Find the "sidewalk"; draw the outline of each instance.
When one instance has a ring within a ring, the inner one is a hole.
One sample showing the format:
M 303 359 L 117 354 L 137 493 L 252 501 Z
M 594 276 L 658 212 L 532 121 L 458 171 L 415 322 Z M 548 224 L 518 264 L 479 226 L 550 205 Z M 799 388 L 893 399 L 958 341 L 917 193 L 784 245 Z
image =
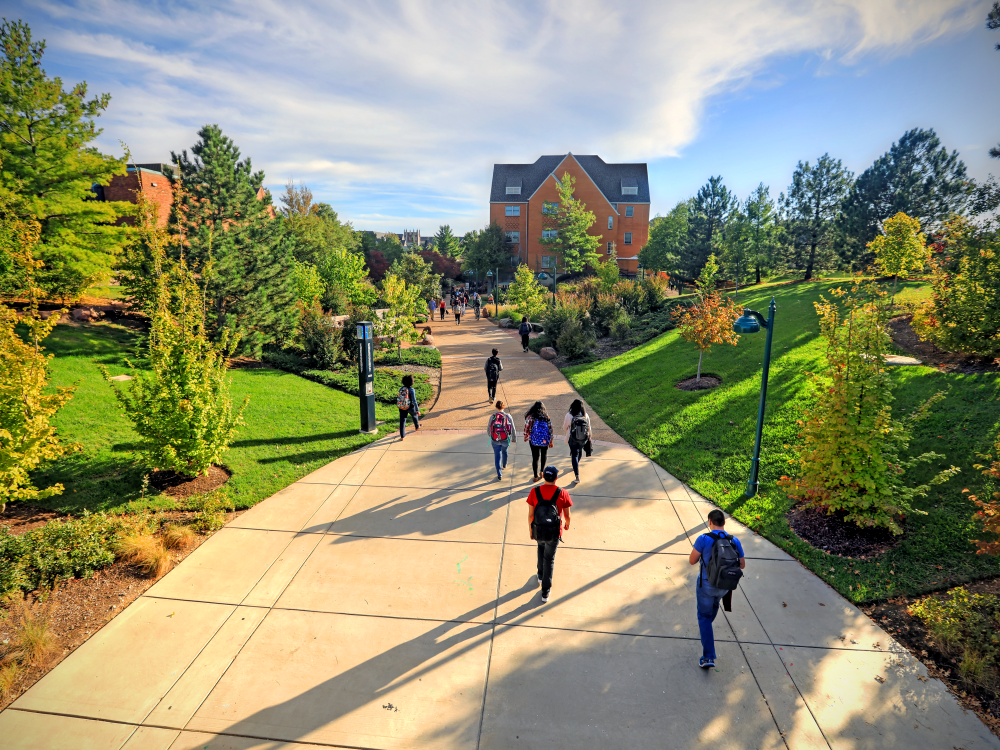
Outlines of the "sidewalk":
M 492 450 L 483 430 L 488 409 L 481 373 L 483 352 L 506 334 L 463 322 L 460 333 L 433 332 L 446 358 L 443 394 L 418 433 L 382 439 L 303 478 L 224 527 L 0 715 L 0 744 L 5 748 L 135 750 L 366 748 L 670 748 L 1000 749 L 1000 741 L 880 628 L 784 552 L 730 520 L 747 553 L 747 579 L 716 623 L 718 667 L 701 671 L 690 548 L 712 506 L 609 431 L 582 467 L 583 484 L 570 488 L 575 501 L 572 527 L 557 555 L 552 599 L 544 606 L 531 580 L 536 552 L 527 532 L 526 494 L 531 484 L 530 454 L 517 442 L 502 483 L 494 481 Z M 512 340 L 504 394 L 521 414 L 537 392 L 560 415 L 574 394 L 543 359 L 518 358 L 520 347 Z M 568 451 L 557 443 L 550 462 L 569 471 Z M 459 396 L 480 390 L 478 406 Z

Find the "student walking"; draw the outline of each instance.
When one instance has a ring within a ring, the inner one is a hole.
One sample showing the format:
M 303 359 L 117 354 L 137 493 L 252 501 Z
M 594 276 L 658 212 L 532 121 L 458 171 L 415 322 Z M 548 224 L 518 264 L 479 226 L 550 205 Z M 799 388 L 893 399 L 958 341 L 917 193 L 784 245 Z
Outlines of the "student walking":
M 524 352 L 529 352 L 528 345 L 532 328 L 526 316 L 523 316 L 519 329 L 519 333 L 521 336 L 521 343 Z
M 455 318 L 456 325 L 460 325 L 461 320 L 462 310 L 461 297 L 453 300 L 453 310 Z
M 420 430 L 419 419 L 420 413 L 415 391 L 413 387 L 413 379 L 411 375 L 404 375 L 401 382 L 402 384 L 398 392 L 397 399 L 397 406 L 399 410 L 399 431 L 401 440 L 405 439 L 405 433 L 406 419 L 408 415 L 412 418 L 415 432 Z
M 704 669 L 714 667 L 716 655 L 714 639 L 713 622 L 718 613 L 720 602 L 730 611 L 731 592 L 737 587 L 746 563 L 742 545 L 735 536 L 727 535 L 724 530 L 725 516 L 721 510 L 715 509 L 708 514 L 709 533 L 698 536 L 689 558 L 690 565 L 702 564 L 696 586 L 697 613 L 703 652 L 698 665 Z
M 529 493 L 527 500 L 529 506 L 528 517 L 530 536 L 537 544 L 537 564 L 536 585 L 541 585 L 541 602 L 548 602 L 552 585 L 555 553 L 563 530 L 569 530 L 571 517 L 570 508 L 573 504 L 568 492 L 555 485 L 559 470 L 554 466 L 546 466 L 543 471 L 544 484 L 533 488 Z
M 563 428 L 565 439 L 569 447 L 574 474 L 577 483 L 580 482 L 579 462 L 585 449 L 589 457 L 592 451 L 592 445 L 591 441 L 592 433 L 590 420 L 580 399 L 576 399 L 572 402 L 564 419 Z
M 472 301 L 475 313 L 476 319 L 479 320 L 480 318 L 482 307 L 482 300 L 477 291 L 473 297 Z
M 502 479 L 503 469 L 506 468 L 508 457 L 508 448 L 515 433 L 515 429 L 512 417 L 504 411 L 504 403 L 501 399 L 495 402 L 496 411 L 490 418 L 488 425 L 488 432 L 494 452 L 497 481 Z
M 539 466 L 544 469 L 546 465 L 547 451 L 553 444 L 553 426 L 542 402 L 537 400 L 525 414 L 525 421 L 523 435 L 524 441 L 529 443 L 532 456 L 533 473 L 535 482 L 539 481 Z
M 503 369 L 502 363 L 498 355 L 498 349 L 493 347 L 491 356 L 487 360 L 484 367 L 487 381 L 488 396 L 487 400 L 491 402 L 495 400 L 498 380 Z

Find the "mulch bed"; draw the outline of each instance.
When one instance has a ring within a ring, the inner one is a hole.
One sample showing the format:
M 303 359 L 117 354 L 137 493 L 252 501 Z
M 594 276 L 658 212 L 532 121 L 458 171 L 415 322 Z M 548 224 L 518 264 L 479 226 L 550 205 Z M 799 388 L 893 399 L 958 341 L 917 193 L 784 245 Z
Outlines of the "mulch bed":
M 266 369 L 270 366 L 259 360 L 245 356 L 230 358 L 227 362 L 228 369 Z
M 686 391 L 693 391 L 708 390 L 721 385 L 722 381 L 721 377 L 714 375 L 702 373 L 700 380 L 695 376 L 690 377 L 676 384 L 676 388 Z
M 1000 692 L 963 683 L 957 668 L 958 660 L 940 650 L 928 633 L 922 622 L 908 613 L 908 608 L 922 597 L 901 597 L 870 605 L 862 605 L 861 609 L 874 621 L 889 633 L 927 667 L 929 673 L 943 681 L 965 709 L 974 711 L 996 736 L 1000 736 Z M 1000 577 L 967 584 L 963 588 L 973 593 L 987 593 L 1000 594 Z
M 886 529 L 876 528 L 862 528 L 851 522 L 842 520 L 846 512 L 840 512 L 829 515 L 822 511 L 797 505 L 788 512 L 787 517 L 790 527 L 802 539 L 818 549 L 843 557 L 863 559 L 879 555 L 895 547 L 903 535 L 896 536 Z
M 12 534 L 16 536 L 27 532 L 45 525 L 50 521 L 64 515 L 55 511 L 33 507 L 19 502 L 8 503 L 6 509 L 0 516 L 0 528 L 6 528 Z
M 213 465 L 210 469 L 208 475 L 191 478 L 171 471 L 157 470 L 151 473 L 149 481 L 151 486 L 164 494 L 174 498 L 186 498 L 192 495 L 204 493 L 214 490 L 228 482 L 232 472 L 225 468 Z
M 929 365 L 937 367 L 942 371 L 964 374 L 972 374 L 985 372 L 1000 373 L 1000 366 L 995 359 L 973 355 L 943 351 L 932 343 L 920 340 L 911 327 L 912 313 L 894 317 L 889 322 L 889 332 L 894 343 L 900 348 Z

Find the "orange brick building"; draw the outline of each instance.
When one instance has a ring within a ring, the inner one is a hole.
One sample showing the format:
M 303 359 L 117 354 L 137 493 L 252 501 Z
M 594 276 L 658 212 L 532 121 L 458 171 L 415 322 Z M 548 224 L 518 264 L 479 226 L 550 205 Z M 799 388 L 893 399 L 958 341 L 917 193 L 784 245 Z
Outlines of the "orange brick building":
M 162 227 L 167 226 L 173 199 L 173 191 L 170 181 L 163 171 L 169 166 L 156 163 L 148 164 L 128 165 L 126 174 L 114 176 L 107 186 L 97 186 L 98 199 L 108 201 L 122 201 L 132 203 L 136 203 L 136 191 L 140 189 L 140 179 L 143 193 L 158 206 L 158 224 Z M 124 219 L 131 224 L 131 219 Z
M 544 232 L 551 231 L 544 212 L 546 204 L 558 204 L 557 181 L 567 172 L 576 179 L 574 198 L 581 200 L 598 218 L 589 233 L 601 237 L 603 254 L 610 254 L 612 246 L 618 256 L 618 264 L 622 273 L 632 275 L 638 271 L 638 251 L 649 240 L 650 200 L 647 167 L 645 163 L 608 164 L 596 155 L 574 155 L 570 153 L 562 156 L 542 156 L 533 164 L 495 164 L 490 199 L 490 220 L 498 223 L 507 234 L 512 267 L 524 262 L 537 272 L 552 272 L 556 262 L 551 250 L 539 242 Z

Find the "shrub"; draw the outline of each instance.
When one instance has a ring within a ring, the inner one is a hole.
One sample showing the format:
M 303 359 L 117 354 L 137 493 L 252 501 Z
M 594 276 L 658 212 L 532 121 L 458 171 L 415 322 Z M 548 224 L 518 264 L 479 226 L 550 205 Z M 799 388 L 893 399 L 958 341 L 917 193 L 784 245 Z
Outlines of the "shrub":
M 117 542 L 115 549 L 117 557 L 126 563 L 133 566 L 145 575 L 159 579 L 172 567 L 172 559 L 162 540 L 150 534 L 138 534 L 124 537 Z
M 272 351 L 265 350 L 262 355 L 262 361 L 276 368 L 297 374 L 307 369 L 307 365 L 299 355 L 280 350 Z
M 612 338 L 618 341 L 622 341 L 628 338 L 631 333 L 631 321 L 627 313 L 623 310 L 619 310 L 619 314 L 614 319 L 611 324 L 609 333 Z
M 357 324 L 363 321 L 372 322 L 376 316 L 373 309 L 365 306 L 351 306 L 348 313 L 349 317 L 344 323 L 341 340 L 343 355 L 346 361 L 357 364 L 360 353 L 360 341 L 357 337 Z
M 985 489 L 986 495 L 989 499 L 982 500 L 975 496 L 970 497 L 980 509 L 975 515 L 983 522 L 984 531 L 992 535 L 994 539 L 979 539 L 973 540 L 977 547 L 977 554 L 989 554 L 1000 555 L 1000 490 L 1000 472 L 1000 434 L 995 441 L 993 452 L 984 454 L 979 454 L 979 458 L 992 463 L 988 465 L 974 463 L 973 468 L 980 470 L 990 479 Z
M 600 294 L 593 299 L 591 307 L 591 315 L 595 329 L 602 334 L 607 335 L 613 323 L 619 316 L 622 311 L 617 298 L 612 294 Z
M 972 685 L 991 688 L 1000 687 L 1000 596 L 993 594 L 971 594 L 963 587 L 958 587 L 942 598 L 930 597 L 917 602 L 909 608 L 910 613 L 923 621 L 939 646 L 947 654 L 960 654 L 959 671 L 966 682 Z
M 434 347 L 421 346 L 404 349 L 400 352 L 384 351 L 377 351 L 374 356 L 375 365 L 386 364 L 414 365 L 437 368 L 441 368 L 442 362 L 440 351 Z
M 336 372 L 309 370 L 300 373 L 303 377 L 343 391 L 355 396 L 359 394 L 357 368 L 346 368 Z M 374 379 L 374 394 L 377 401 L 388 404 L 395 404 L 401 379 L 406 372 L 377 368 Z M 427 375 L 420 373 L 411 373 L 418 402 L 424 402 L 431 398 L 433 391 Z
M 320 368 L 325 369 L 334 367 L 342 356 L 342 329 L 337 328 L 331 318 L 325 314 L 318 300 L 314 300 L 308 306 L 299 301 L 300 319 L 298 334 L 298 342 L 314 364 Z
M 512 284 L 508 287 L 506 303 L 513 306 L 519 316 L 527 316 L 530 321 L 540 314 L 545 307 L 546 290 L 539 284 L 529 266 L 522 264 L 517 267 Z
M 646 296 L 646 302 L 650 310 L 655 311 L 661 309 L 668 298 L 669 280 L 656 274 L 642 279 L 641 286 Z
M 639 283 L 631 280 L 623 279 L 615 284 L 612 289 L 613 293 L 627 313 L 632 316 L 639 316 L 647 312 L 649 308 L 646 292 Z
M 168 524 L 163 527 L 161 534 L 163 543 L 168 549 L 181 550 L 186 550 L 191 548 L 196 542 L 196 535 L 194 531 L 190 526 L 175 524 Z
M 556 307 L 545 308 L 541 316 L 543 327 L 552 340 L 557 340 L 561 334 L 566 323 L 572 321 L 580 321 L 584 331 L 588 333 L 592 333 L 593 323 L 589 314 L 589 300 L 573 295 L 566 295 L 560 294 L 557 299 Z
M 140 449 L 151 467 L 170 470 L 186 476 L 206 474 L 212 464 L 219 462 L 235 434 L 247 402 L 234 412 L 229 394 L 227 359 L 237 342 L 229 342 L 228 331 L 224 331 L 219 345 L 210 341 L 206 332 L 201 296 L 191 274 L 182 262 L 158 279 L 157 308 L 153 316 L 148 346 L 151 374 L 142 373 L 132 367 L 132 379 L 124 389 L 114 388 L 115 396 L 141 439 Z M 109 373 L 104 368 L 104 376 L 110 381 Z
M 556 347 L 560 354 L 569 359 L 578 359 L 588 353 L 596 343 L 592 335 L 584 329 L 582 321 L 578 320 L 569 320 L 562 327 L 556 342 Z
M 923 513 L 912 506 L 913 499 L 926 495 L 929 485 L 907 486 L 906 475 L 917 464 L 945 457 L 932 451 L 913 458 L 904 458 L 915 422 L 927 417 L 930 407 L 942 394 L 927 401 L 904 420 L 891 419 L 892 385 L 884 359 L 890 339 L 884 327 L 888 316 L 885 292 L 873 284 L 863 286 L 859 280 L 849 294 L 840 288 L 833 291 L 837 300 L 815 303 L 820 319 L 821 334 L 826 341 L 824 374 L 809 374 L 816 403 L 799 423 L 804 444 L 796 450 L 796 458 L 790 462 L 798 467 L 797 478 L 782 477 L 779 483 L 792 497 L 830 513 L 844 511 L 845 519 L 861 526 L 884 527 L 900 535 L 899 518 L 909 513 Z M 959 471 L 954 467 L 939 473 L 930 484 L 941 483 Z

